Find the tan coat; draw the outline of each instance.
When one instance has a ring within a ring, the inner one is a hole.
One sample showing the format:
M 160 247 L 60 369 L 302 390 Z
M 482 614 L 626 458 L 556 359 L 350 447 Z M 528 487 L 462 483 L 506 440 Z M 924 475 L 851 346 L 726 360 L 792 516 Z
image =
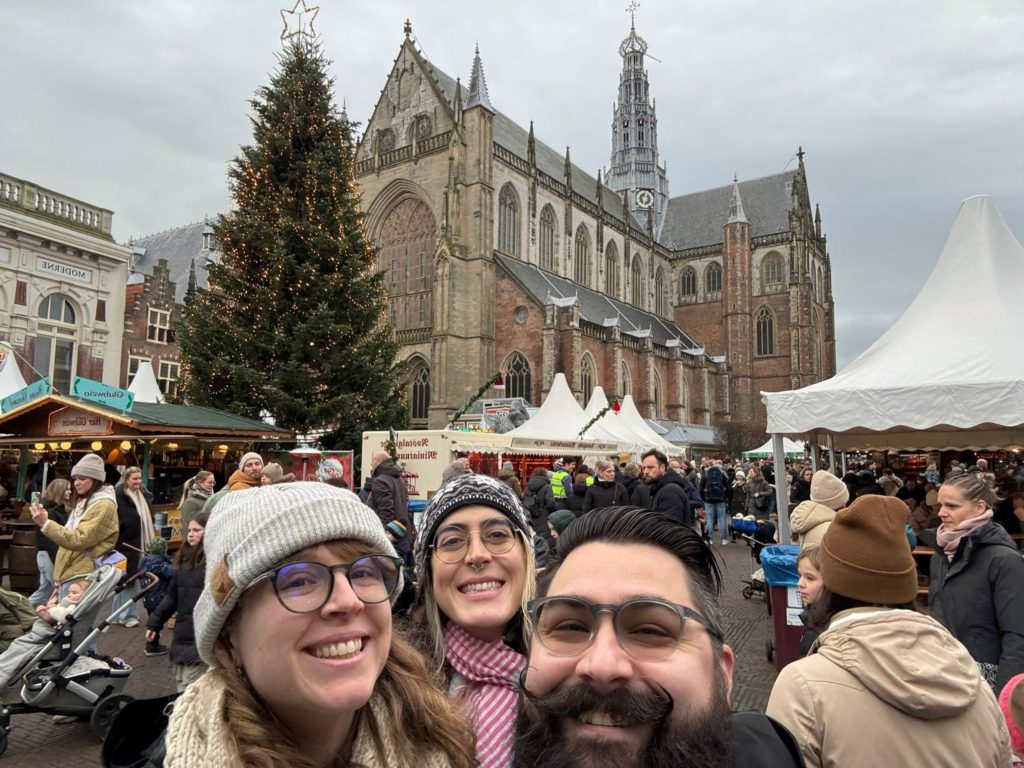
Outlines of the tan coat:
M 796 506 L 790 516 L 790 528 L 793 533 L 798 535 L 801 548 L 808 545 L 819 545 L 831 522 L 836 517 L 836 511 L 815 501 L 806 500 Z
M 868 607 L 839 612 L 808 656 L 785 667 L 775 682 L 766 711 L 794 733 L 808 768 L 849 768 L 857 766 L 902 766 L 1010 768 L 1011 760 L 1009 736 L 994 694 L 983 680 L 966 649 L 935 620 L 912 611 Z
M 49 519 L 42 528 L 42 532 L 59 546 L 54 567 L 54 581 L 60 583 L 71 577 L 90 573 L 95 570 L 93 560 L 109 553 L 116 546 L 119 530 L 119 526 L 116 501 L 113 489 L 109 486 L 102 486 L 89 499 L 83 515 L 73 531 Z M 74 517 L 76 511 L 72 511 L 69 521 Z

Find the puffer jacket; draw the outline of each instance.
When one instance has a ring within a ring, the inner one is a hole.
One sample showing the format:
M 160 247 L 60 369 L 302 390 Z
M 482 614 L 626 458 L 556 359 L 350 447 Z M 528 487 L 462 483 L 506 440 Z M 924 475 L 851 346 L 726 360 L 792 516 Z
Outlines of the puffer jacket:
M 975 661 L 999 666 L 994 689 L 999 692 L 1012 676 L 1024 672 L 1024 562 L 1017 550 L 1014 542 L 1002 527 L 989 523 L 961 540 L 951 562 L 935 541 L 936 531 L 929 529 L 920 534 L 922 540 L 937 550 L 930 563 L 929 607 L 931 615 L 943 624 L 967 649 Z
M 581 512 L 585 514 L 594 509 L 611 506 L 620 506 L 629 504 L 629 497 L 624 485 L 615 481 L 608 482 L 597 480 L 586 490 Z
M 170 662 L 174 664 L 202 665 L 195 642 L 195 635 L 193 617 L 194 608 L 204 588 L 205 560 L 193 566 L 183 562 L 173 576 L 165 594 L 159 605 L 148 618 L 146 628 L 159 633 L 170 618 L 176 616 L 169 656 Z
M 689 498 L 689 490 L 694 487 L 682 476 L 674 471 L 669 470 L 651 486 L 652 500 L 651 510 L 665 515 L 688 527 L 694 527 L 694 515 Z
M 992 690 L 985 684 L 966 650 L 936 620 L 913 611 L 867 607 L 837 613 L 809 656 L 791 663 L 779 672 L 766 711 L 790 730 L 799 742 L 807 768 L 849 768 L 855 766 L 982 766 L 989 768 L 1010 768 L 1012 760 L 1007 729 Z
M 117 542 L 119 527 L 116 501 L 113 489 L 105 484 L 92 494 L 74 530 L 49 519 L 42 528 L 43 533 L 59 546 L 54 568 L 54 581 L 60 583 L 71 577 L 88 574 L 95 570 L 94 560 L 107 554 L 114 549 Z M 75 510 L 71 511 L 69 522 L 75 518 Z
M 836 515 L 836 511 L 817 502 L 808 500 L 799 503 L 790 514 L 790 528 L 793 533 L 798 535 L 800 547 L 819 544 L 830 524 Z

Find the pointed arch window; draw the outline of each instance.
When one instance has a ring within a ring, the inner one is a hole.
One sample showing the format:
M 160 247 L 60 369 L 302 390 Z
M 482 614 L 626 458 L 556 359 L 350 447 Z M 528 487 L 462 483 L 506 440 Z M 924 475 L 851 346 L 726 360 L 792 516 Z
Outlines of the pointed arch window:
M 414 370 L 411 387 L 410 408 L 410 417 L 413 422 L 424 422 L 428 419 L 430 399 L 430 368 L 425 362 L 421 362 Z
M 631 300 L 633 305 L 638 308 L 643 309 L 645 304 L 644 299 L 643 269 L 639 257 L 634 257 L 631 268 Z
M 682 271 L 680 277 L 680 294 L 681 298 L 696 298 L 697 294 L 697 274 L 693 267 L 687 266 Z
M 516 194 L 512 186 L 509 182 L 500 191 L 498 205 L 498 250 L 514 256 L 518 256 L 519 207 Z
M 706 267 L 705 276 L 705 293 L 711 293 L 721 292 L 722 288 L 722 266 L 717 262 L 713 262 Z
M 652 385 L 653 407 L 652 418 L 658 419 L 663 417 L 664 413 L 663 406 L 663 391 L 661 379 L 657 370 L 653 370 Z
M 660 316 L 664 317 L 668 315 L 668 305 L 665 287 L 664 274 L 663 270 L 660 266 L 655 273 L 654 289 L 655 293 L 655 313 Z
M 771 311 L 768 307 L 762 307 L 758 312 L 756 316 L 756 355 L 761 356 L 775 355 L 774 317 Z
M 541 212 L 540 219 L 539 259 L 541 269 L 551 272 L 555 272 L 555 241 L 556 223 L 554 213 L 550 205 L 546 205 Z
M 590 238 L 585 226 L 582 224 L 576 230 L 575 239 L 575 249 L 574 278 L 577 283 L 586 286 L 590 285 L 591 270 L 590 257 Z
M 589 354 L 585 354 L 582 359 L 581 364 L 581 387 L 584 398 L 588 400 L 597 382 L 596 369 L 593 359 Z
M 607 296 L 617 298 L 619 297 L 619 267 L 617 247 L 613 241 L 609 241 L 605 250 L 605 284 L 604 291 Z
M 520 352 L 514 352 L 507 358 L 504 370 L 507 397 L 523 397 L 527 402 L 531 402 L 532 377 L 530 364 Z
M 626 362 L 622 360 L 620 371 L 622 386 L 621 396 L 624 397 L 632 392 L 632 385 L 630 372 Z
M 771 252 L 765 257 L 762 268 L 763 272 L 763 280 L 765 285 L 781 284 L 783 281 L 782 257 L 776 252 Z

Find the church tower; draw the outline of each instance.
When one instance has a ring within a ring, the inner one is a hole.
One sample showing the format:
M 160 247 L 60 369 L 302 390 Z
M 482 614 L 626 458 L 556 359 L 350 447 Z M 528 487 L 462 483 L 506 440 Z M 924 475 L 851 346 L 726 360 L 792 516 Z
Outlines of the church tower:
M 656 101 L 650 99 L 648 76 L 643 66 L 647 44 L 636 32 L 632 9 L 630 34 L 622 41 L 618 51 L 623 60 L 617 101 L 613 104 L 612 137 L 612 153 L 605 181 L 609 188 L 624 195 L 628 208 L 641 225 L 652 228 L 655 238 L 660 236 L 668 199 L 668 184 L 666 166 L 658 163 Z

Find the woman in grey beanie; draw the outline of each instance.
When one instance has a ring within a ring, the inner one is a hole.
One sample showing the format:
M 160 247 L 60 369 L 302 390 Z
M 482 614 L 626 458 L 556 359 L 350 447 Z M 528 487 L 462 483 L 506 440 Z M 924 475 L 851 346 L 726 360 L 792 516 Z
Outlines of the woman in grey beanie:
M 461 703 L 473 720 L 478 764 L 483 768 L 503 768 L 511 764 L 519 675 L 526 662 L 523 640 L 525 606 L 535 593 L 533 534 L 524 508 L 509 486 L 487 475 L 470 474 L 452 477 L 436 492 L 425 510 L 415 551 L 416 574 L 426 621 L 427 644 L 437 670 L 447 683 L 449 695 Z
M 351 492 L 321 483 L 299 482 L 264 486 L 231 493 L 215 508 L 204 535 L 207 563 L 204 588 L 194 611 L 196 648 L 209 669 L 176 703 L 168 728 L 165 764 L 169 768 L 257 765 L 321 766 L 352 765 L 439 768 L 473 766 L 472 735 L 467 723 L 431 683 L 421 656 L 392 632 L 391 605 L 401 588 L 401 564 L 376 515 Z

